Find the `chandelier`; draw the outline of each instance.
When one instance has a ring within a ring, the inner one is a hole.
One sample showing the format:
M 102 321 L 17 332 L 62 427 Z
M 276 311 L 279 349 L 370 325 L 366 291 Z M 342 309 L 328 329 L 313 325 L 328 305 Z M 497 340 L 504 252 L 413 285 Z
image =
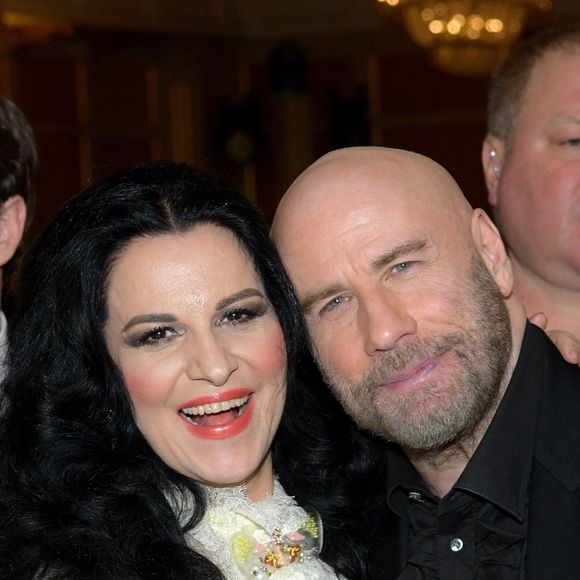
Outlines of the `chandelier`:
M 507 54 L 511 45 L 516 41 L 519 36 L 529 9 L 550 10 L 552 0 L 377 0 L 381 13 L 387 14 L 397 8 L 401 11 L 405 25 L 410 35 L 415 42 L 428 50 L 435 64 L 441 69 L 449 73 L 466 76 L 487 74 L 493 71 Z

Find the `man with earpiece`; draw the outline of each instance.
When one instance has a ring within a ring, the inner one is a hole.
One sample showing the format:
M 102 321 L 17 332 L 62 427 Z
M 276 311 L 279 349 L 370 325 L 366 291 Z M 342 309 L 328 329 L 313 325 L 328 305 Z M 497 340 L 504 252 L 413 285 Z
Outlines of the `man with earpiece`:
M 488 133 L 483 143 L 482 162 L 489 195 L 488 200 L 493 207 L 496 222 L 507 245 L 515 275 L 515 290 L 523 302 L 528 314 L 542 312 L 547 315 L 549 328 L 564 329 L 578 336 L 580 332 L 580 24 L 546 31 L 522 44 L 511 54 L 493 79 L 489 97 L 488 116 Z

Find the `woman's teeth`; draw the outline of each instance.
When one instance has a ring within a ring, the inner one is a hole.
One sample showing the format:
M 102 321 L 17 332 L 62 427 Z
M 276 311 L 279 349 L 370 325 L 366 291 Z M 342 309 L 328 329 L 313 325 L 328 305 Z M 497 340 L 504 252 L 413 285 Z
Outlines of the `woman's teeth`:
M 229 410 L 233 408 L 239 408 L 240 414 L 243 409 L 242 408 L 249 401 L 249 396 L 246 397 L 219 402 L 206 404 L 193 407 L 185 408 L 181 409 L 181 413 L 192 416 L 201 416 L 210 414 L 214 414 Z

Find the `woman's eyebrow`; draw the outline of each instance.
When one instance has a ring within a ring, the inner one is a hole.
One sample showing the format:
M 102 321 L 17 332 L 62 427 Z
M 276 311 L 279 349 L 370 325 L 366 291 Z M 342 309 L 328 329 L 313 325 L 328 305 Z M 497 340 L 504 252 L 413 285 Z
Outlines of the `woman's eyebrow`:
M 126 332 L 131 327 L 139 324 L 150 323 L 169 323 L 176 322 L 177 318 L 175 315 L 167 313 L 155 313 L 153 314 L 148 314 L 138 315 L 130 319 L 124 327 L 122 332 Z
M 247 288 L 231 295 L 221 300 L 216 306 L 216 310 L 221 310 L 242 299 L 255 296 L 263 298 L 264 297 L 262 292 L 255 288 Z

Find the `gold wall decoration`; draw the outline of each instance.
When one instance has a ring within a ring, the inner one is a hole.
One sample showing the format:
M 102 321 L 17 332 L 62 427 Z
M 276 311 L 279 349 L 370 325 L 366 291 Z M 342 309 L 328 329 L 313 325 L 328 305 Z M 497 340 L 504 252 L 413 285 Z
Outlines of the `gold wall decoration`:
M 551 9 L 551 0 L 377 0 L 381 14 L 388 14 L 396 10 L 400 10 L 409 35 L 419 45 L 427 49 L 434 62 L 440 69 L 453 74 L 471 76 L 487 74 L 493 71 L 505 56 L 511 46 L 518 38 L 524 25 L 527 14 L 531 9 L 547 11 Z

